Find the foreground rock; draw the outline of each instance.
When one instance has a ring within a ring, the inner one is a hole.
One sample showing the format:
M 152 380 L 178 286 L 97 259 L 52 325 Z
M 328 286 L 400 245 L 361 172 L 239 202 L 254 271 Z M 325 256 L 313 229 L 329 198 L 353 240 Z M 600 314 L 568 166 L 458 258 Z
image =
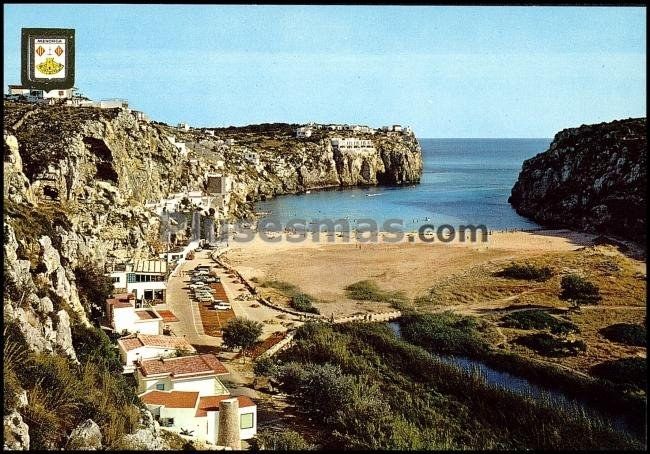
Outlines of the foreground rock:
M 99 427 L 93 420 L 88 419 L 75 428 L 70 435 L 66 446 L 66 450 L 99 450 L 102 446 L 102 435 Z
M 647 181 L 646 168 L 646 118 L 638 118 L 591 125 L 584 125 L 578 128 L 566 129 L 558 133 L 547 151 L 525 161 L 517 182 L 514 186 L 509 201 L 518 213 L 548 227 L 562 227 L 610 234 L 645 243 L 646 207 L 645 193 Z

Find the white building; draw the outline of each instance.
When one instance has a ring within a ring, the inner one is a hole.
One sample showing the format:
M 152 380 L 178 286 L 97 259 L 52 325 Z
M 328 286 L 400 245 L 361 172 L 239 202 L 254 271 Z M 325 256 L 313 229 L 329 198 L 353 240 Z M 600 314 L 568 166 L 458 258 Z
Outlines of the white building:
M 127 293 L 135 295 L 137 300 L 158 301 L 165 302 L 167 271 L 167 262 L 162 260 L 142 260 L 129 263 L 121 270 L 111 271 L 110 276 L 116 289 L 125 289 Z
M 218 377 L 229 374 L 224 365 L 213 354 L 204 354 L 184 357 L 141 360 L 137 365 L 135 375 L 138 385 L 139 397 L 164 428 L 175 431 L 191 431 L 191 436 L 212 444 L 217 444 L 220 403 L 232 398 L 228 389 L 221 382 Z M 240 439 L 249 439 L 255 436 L 257 424 L 256 404 L 246 396 L 237 396 L 240 425 Z
M 246 150 L 244 154 L 244 159 L 251 163 L 255 165 L 259 165 L 260 161 L 259 154 L 251 151 L 250 150 Z
M 160 335 L 135 334 L 120 338 L 117 342 L 125 373 L 133 373 L 136 367 L 135 363 L 142 360 L 173 356 L 180 351 L 191 354 L 196 352 L 195 348 L 183 337 Z
M 107 323 L 116 333 L 138 333 L 154 335 L 160 334 L 162 329 L 162 317 L 152 308 L 143 307 L 140 303 L 136 301 L 135 296 L 131 294 L 120 294 L 106 300 L 106 305 Z
M 197 392 L 185 391 L 159 391 L 155 390 L 148 392 L 140 397 L 142 401 L 166 430 L 189 433 L 195 438 L 213 445 L 217 444 L 219 429 L 219 412 L 221 402 L 236 398 L 239 408 L 240 440 L 246 440 L 253 438 L 257 432 L 257 415 L 255 403 L 249 398 L 245 396 L 216 395 L 200 397 Z
M 312 129 L 309 127 L 298 127 L 296 131 L 296 137 L 299 138 L 308 138 L 312 136 Z
M 132 113 L 136 119 L 136 120 L 141 121 L 148 123 L 150 122 L 150 119 L 147 114 L 141 111 L 133 110 L 132 109 Z
M 364 139 L 360 139 L 351 137 L 349 138 L 334 138 L 330 139 L 331 144 L 333 148 L 341 150 L 345 150 L 362 151 L 374 149 L 374 146 L 372 140 Z
M 46 91 L 37 89 L 33 89 L 19 85 L 9 85 L 9 95 L 19 95 L 34 99 L 63 99 L 72 98 L 74 92 L 73 88 L 61 90 L 54 90 Z
M 119 108 L 128 109 L 128 100 L 120 99 L 106 99 L 98 101 L 93 101 L 91 106 L 100 108 L 104 109 L 108 109 Z
M 228 371 L 222 363 L 212 354 L 199 355 L 170 358 L 143 359 L 137 364 L 135 375 L 138 385 L 138 392 L 142 393 L 153 390 L 164 391 L 193 391 L 198 392 L 200 396 L 221 395 L 230 393 L 217 377 L 228 375 Z
M 181 130 L 189 131 L 189 124 L 185 123 L 178 123 L 177 127 L 179 128 L 177 129 L 183 129 Z

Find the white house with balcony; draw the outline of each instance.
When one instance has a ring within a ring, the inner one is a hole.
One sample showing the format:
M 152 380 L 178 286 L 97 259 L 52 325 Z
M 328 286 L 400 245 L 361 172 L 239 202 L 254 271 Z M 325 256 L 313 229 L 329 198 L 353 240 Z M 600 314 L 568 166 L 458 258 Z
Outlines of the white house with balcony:
M 163 335 L 153 335 L 138 333 L 122 337 L 117 341 L 120 357 L 124 366 L 124 373 L 131 373 L 135 371 L 136 363 L 143 360 L 165 357 L 175 356 L 178 352 L 182 352 L 191 354 L 196 352 L 195 348 L 183 337 Z
M 139 397 L 163 427 L 178 432 L 190 432 L 191 436 L 212 444 L 217 444 L 219 428 L 219 413 L 222 403 L 236 398 L 240 425 L 239 430 L 241 439 L 250 439 L 256 435 L 257 419 L 256 406 L 252 400 L 245 396 L 232 397 L 229 391 L 221 382 L 218 377 L 229 374 L 224 365 L 212 354 L 199 355 L 170 358 L 161 358 L 139 361 L 136 367 L 135 376 L 138 383 Z
M 164 302 L 166 297 L 167 261 L 155 259 L 156 260 L 140 260 L 127 263 L 123 268 L 110 272 L 109 275 L 113 282 L 114 288 L 119 289 L 125 289 L 127 293 L 135 295 L 136 299 L 140 300 Z

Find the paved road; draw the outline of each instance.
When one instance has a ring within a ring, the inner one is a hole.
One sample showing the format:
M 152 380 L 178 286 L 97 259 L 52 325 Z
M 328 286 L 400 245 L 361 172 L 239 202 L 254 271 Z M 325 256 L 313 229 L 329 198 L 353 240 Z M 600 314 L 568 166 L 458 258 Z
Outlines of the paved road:
M 184 275 L 185 271 L 192 269 L 200 264 L 212 264 L 212 260 L 205 256 L 204 252 L 196 254 L 197 258 L 187 261 L 181 265 L 180 269 L 176 276 L 171 276 L 168 281 L 167 286 L 167 300 L 165 305 L 156 306 L 158 308 L 171 310 L 179 321 L 167 323 L 176 336 L 185 336 L 189 342 L 194 345 L 221 346 L 221 338 L 206 335 L 204 332 L 198 309 L 198 302 L 191 299 L 189 290 L 187 286 L 189 283 L 189 276 Z
M 180 321 L 167 323 L 176 336 L 184 336 L 191 344 L 196 345 L 220 346 L 222 342 L 220 337 L 206 335 L 203 329 L 198 307 L 198 302 L 192 299 L 188 288 L 189 278 L 184 273 L 200 265 L 216 265 L 210 256 L 208 251 L 203 251 L 195 254 L 195 259 L 189 260 L 182 264 L 179 272 L 169 278 L 167 285 L 167 304 L 157 306 L 157 309 L 167 309 L 173 312 Z M 230 300 L 235 315 L 263 323 L 263 332 L 261 338 L 264 339 L 274 332 L 279 331 L 285 331 L 289 328 L 280 324 L 290 322 L 298 324 L 297 318 L 260 304 L 256 302 L 254 297 L 237 281 L 226 274 L 224 269 L 217 267 L 216 271 Z M 236 300 L 241 295 L 246 295 L 246 300 Z M 251 307 L 254 303 L 259 307 Z M 277 318 L 279 314 L 283 318 Z

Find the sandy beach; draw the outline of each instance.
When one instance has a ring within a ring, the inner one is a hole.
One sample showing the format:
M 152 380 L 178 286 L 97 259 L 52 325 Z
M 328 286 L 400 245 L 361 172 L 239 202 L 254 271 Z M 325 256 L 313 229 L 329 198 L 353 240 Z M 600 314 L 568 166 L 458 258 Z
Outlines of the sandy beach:
M 359 312 L 389 310 L 389 305 L 382 303 L 366 303 L 347 299 L 344 287 L 361 280 L 371 279 L 377 282 L 383 290 L 402 291 L 409 298 L 419 297 L 436 282 L 480 264 L 522 259 L 551 252 L 566 252 L 590 245 L 595 236 L 566 230 L 541 230 L 533 232 L 493 232 L 486 242 L 464 242 L 456 241 L 446 244 L 435 241 L 431 243 L 420 241 L 416 234 L 413 243 L 406 237 L 399 243 L 381 242 L 382 234 L 378 235 L 379 241 L 370 243 L 340 234 L 320 234 L 318 239 L 309 233 L 297 243 L 298 236 L 278 235 L 275 242 L 264 241 L 258 234 L 252 241 L 242 242 L 230 241 L 230 248 L 222 257 L 248 279 L 255 278 L 259 283 L 268 280 L 277 280 L 291 283 L 301 290 L 325 302 L 319 304 L 321 311 L 329 316 L 332 312 L 335 316 Z

